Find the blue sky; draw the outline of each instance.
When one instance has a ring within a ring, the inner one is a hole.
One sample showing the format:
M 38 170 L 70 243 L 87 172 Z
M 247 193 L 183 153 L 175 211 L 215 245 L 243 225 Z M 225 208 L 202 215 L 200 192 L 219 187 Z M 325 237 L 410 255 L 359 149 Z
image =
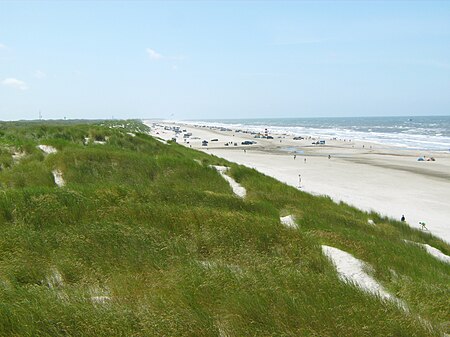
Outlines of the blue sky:
M 306 2 L 302 1 L 196 2 L 112 2 L 0 1 L 0 120 L 36 119 L 40 109 L 44 118 L 159 118 L 182 119 L 411 115 L 450 115 L 450 2 L 442 1 Z

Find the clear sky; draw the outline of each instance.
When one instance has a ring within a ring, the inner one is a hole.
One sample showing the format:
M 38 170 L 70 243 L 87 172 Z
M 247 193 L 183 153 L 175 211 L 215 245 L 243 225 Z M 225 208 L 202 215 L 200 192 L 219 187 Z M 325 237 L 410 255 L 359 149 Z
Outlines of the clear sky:
M 159 118 L 182 119 L 347 116 L 422 115 L 450 115 L 450 1 L 416 1 L 324 2 L 237 1 L 159 2 L 22 1 L 10 2 L 0 1 L 0 120 L 23 119 L 37 119 L 40 109 L 44 118 Z

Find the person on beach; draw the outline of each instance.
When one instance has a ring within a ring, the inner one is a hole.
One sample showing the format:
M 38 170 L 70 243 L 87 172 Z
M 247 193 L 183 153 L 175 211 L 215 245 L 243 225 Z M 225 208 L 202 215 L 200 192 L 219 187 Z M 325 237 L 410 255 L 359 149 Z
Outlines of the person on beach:
M 401 220 L 401 222 L 405 222 L 405 220 L 406 220 L 404 215 L 402 215 Z
M 304 162 L 306 165 L 307 160 L 308 159 L 304 158 Z
M 331 155 L 328 155 L 328 159 L 331 159 Z
M 296 154 L 294 154 L 294 161 L 296 158 Z

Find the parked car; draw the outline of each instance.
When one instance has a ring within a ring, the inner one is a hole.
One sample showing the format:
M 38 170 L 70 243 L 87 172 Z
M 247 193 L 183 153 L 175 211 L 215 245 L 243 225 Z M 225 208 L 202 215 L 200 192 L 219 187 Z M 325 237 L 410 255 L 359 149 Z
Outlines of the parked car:
M 204 140 L 202 142 L 202 146 L 207 146 L 208 145 L 208 141 Z
M 216 138 L 215 139 L 211 139 L 211 142 L 215 142 L 219 140 Z
M 304 138 L 305 137 L 297 136 L 292 139 L 294 140 L 303 140 Z

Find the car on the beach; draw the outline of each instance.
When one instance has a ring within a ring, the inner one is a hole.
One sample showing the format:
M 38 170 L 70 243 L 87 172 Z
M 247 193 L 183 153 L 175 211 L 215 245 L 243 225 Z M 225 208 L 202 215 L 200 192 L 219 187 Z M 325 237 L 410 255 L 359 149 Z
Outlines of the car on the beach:
M 215 139 L 211 139 L 211 142 L 217 142 L 218 140 L 216 137 Z
M 202 146 L 207 146 L 208 145 L 208 141 L 204 140 L 202 142 Z
M 241 142 L 241 145 L 249 145 L 256 144 L 256 141 L 247 141 L 249 140 Z
M 305 137 L 297 136 L 292 139 L 294 140 L 303 140 L 304 138 Z

